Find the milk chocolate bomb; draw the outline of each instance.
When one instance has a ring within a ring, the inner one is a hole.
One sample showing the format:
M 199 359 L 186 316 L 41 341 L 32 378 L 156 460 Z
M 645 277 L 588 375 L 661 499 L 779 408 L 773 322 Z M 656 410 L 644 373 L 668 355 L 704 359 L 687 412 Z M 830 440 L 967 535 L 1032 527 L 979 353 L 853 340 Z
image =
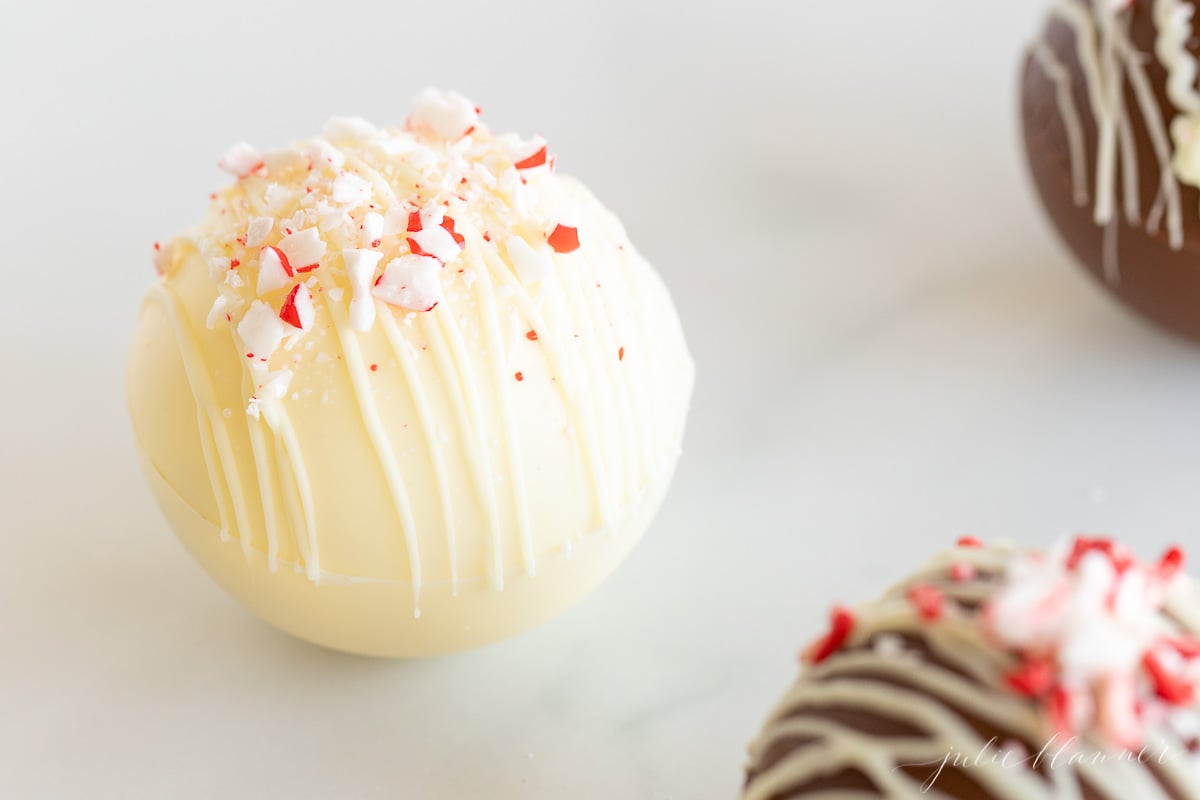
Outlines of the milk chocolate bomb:
M 1175 332 L 1200 339 L 1200 139 L 1200 91 L 1197 87 L 1196 3 L 1185 0 L 1059 0 L 1052 7 L 1040 38 L 1032 44 L 1022 72 L 1022 116 L 1025 148 L 1032 176 L 1046 211 L 1077 259 L 1114 294 L 1146 317 Z
M 454 93 L 429 90 L 418 96 L 404 124 L 384 129 L 359 118 L 333 118 L 318 137 L 261 153 L 246 143 L 234 146 L 219 161 L 231 182 L 212 195 L 208 213 L 196 227 L 156 249 L 158 274 L 145 298 L 130 353 L 126 392 L 145 474 L 159 504 L 181 541 L 216 581 L 256 614 L 291 634 L 332 648 L 380 656 L 424 656 L 477 646 L 517 633 L 564 610 L 603 580 L 638 542 L 666 492 L 679 454 L 694 370 L 670 296 L 656 272 L 636 251 L 618 220 L 582 184 L 558 172 L 555 153 L 542 138 L 492 133 L 473 103 Z
M 844 798 L 1007 800 L 1197 800 L 1200 796 L 1200 599 L 1195 582 L 1183 573 L 1183 551 L 1174 547 L 1156 561 L 1141 564 L 1123 545 L 1106 538 L 1081 536 L 1046 551 L 1021 551 L 965 539 L 871 603 L 832 611 L 828 630 L 801 653 L 802 675 L 776 706 L 751 748 L 743 799 Z

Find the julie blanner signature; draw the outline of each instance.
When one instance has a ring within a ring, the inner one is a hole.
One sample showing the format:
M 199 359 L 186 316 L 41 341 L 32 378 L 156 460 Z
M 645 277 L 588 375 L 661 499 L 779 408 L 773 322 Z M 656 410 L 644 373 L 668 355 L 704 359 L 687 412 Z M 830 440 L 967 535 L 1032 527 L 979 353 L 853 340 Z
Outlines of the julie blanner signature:
M 1166 746 L 1147 746 L 1138 751 L 1124 750 L 1107 752 L 1081 748 L 1079 737 L 1062 737 L 1056 734 L 1033 756 L 1022 746 L 1015 744 L 1001 745 L 998 737 L 993 737 L 974 756 L 952 747 L 944 757 L 930 761 L 899 764 L 892 770 L 920 767 L 935 767 L 934 771 L 921 786 L 922 793 L 928 793 L 935 785 L 946 769 L 966 769 L 996 766 L 1004 768 L 1057 769 L 1122 761 L 1143 764 L 1166 764 L 1174 757 Z

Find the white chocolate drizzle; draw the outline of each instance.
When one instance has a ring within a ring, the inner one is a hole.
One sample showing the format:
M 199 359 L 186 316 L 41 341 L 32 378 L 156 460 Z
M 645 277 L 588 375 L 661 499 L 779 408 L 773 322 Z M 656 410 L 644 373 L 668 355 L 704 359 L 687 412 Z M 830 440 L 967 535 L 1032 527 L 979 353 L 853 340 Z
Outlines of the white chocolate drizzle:
M 1187 172 L 1184 156 L 1193 129 L 1200 133 L 1200 126 L 1189 127 L 1189 118 L 1165 119 L 1146 73 L 1143 57 L 1129 39 L 1127 5 L 1109 0 L 1057 0 L 1049 15 L 1070 27 L 1075 37 L 1075 56 L 1085 82 L 1086 96 L 1098 136 L 1094 167 L 1093 219 L 1104 231 L 1102 272 L 1111 283 L 1119 281 L 1116 200 L 1120 191 L 1125 222 L 1130 225 L 1142 224 L 1138 179 L 1139 169 L 1134 124 L 1124 95 L 1129 88 L 1158 161 L 1159 189 L 1143 224 L 1148 234 L 1156 236 L 1165 218 L 1169 246 L 1177 251 L 1183 247 L 1183 221 L 1179 182 L 1200 185 L 1200 160 L 1194 177 Z M 1179 111 L 1200 118 L 1200 96 L 1192 87 L 1197 65 L 1185 47 L 1191 31 L 1189 11 L 1180 0 L 1153 0 L 1158 36 L 1154 50 L 1168 72 L 1168 95 Z M 1074 202 L 1081 205 L 1089 200 L 1082 164 L 1085 157 L 1084 138 L 1070 73 L 1046 40 L 1035 42 L 1030 55 L 1053 84 L 1070 155 Z M 1116 180 L 1118 161 L 1122 178 L 1119 191 Z
M 1070 74 L 1056 56 L 1051 48 L 1043 41 L 1038 41 L 1032 47 L 1032 54 L 1047 75 L 1055 84 L 1057 102 L 1066 133 L 1070 159 L 1072 183 L 1075 203 L 1080 206 L 1087 205 L 1088 199 L 1087 178 L 1085 161 L 1086 155 L 1083 131 L 1071 88 Z

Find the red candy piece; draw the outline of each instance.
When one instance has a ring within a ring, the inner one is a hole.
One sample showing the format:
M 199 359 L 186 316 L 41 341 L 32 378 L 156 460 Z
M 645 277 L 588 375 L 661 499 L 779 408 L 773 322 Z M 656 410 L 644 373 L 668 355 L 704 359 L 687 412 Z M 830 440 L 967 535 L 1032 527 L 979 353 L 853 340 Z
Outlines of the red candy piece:
M 913 604 L 921 618 L 926 621 L 936 621 L 944 616 L 945 606 L 945 599 L 943 593 L 937 587 L 927 584 L 918 584 L 911 587 L 906 594 L 907 599 Z
M 431 256 L 431 254 L 423 250 L 420 245 L 411 237 L 406 240 L 413 255 L 427 256 Z
M 578 249 L 580 245 L 578 237 L 577 228 L 558 224 L 548 237 L 547 242 L 555 252 L 562 253 L 569 253 Z
M 1026 657 L 1021 666 L 1009 673 L 1005 679 L 1007 685 L 1020 695 L 1027 697 L 1041 697 L 1046 695 L 1054 689 L 1056 682 L 1056 676 L 1054 667 L 1048 660 Z
M 462 246 L 465 242 L 465 237 L 455 231 L 455 222 L 451 217 L 445 216 L 440 226 L 447 231 L 458 245 Z
M 1178 675 L 1170 673 L 1162 663 L 1155 653 L 1151 652 L 1143 656 L 1142 665 L 1150 679 L 1157 696 L 1169 704 L 1179 706 L 1191 704 L 1196 696 L 1196 686 Z
M 1183 569 L 1186 559 L 1184 551 L 1180 548 L 1176 546 L 1169 549 L 1162 557 L 1159 564 L 1159 572 L 1162 577 L 1167 580 L 1171 579 Z
M 1122 546 L 1107 538 L 1102 537 L 1092 538 L 1080 536 L 1074 542 L 1072 551 L 1066 563 L 1067 569 L 1076 570 L 1083 558 L 1090 553 L 1098 552 L 1106 556 L 1116 571 L 1121 574 L 1134 565 L 1135 561 L 1132 555 Z
M 1053 689 L 1046 701 L 1046 711 L 1050 722 L 1056 733 L 1068 738 L 1074 735 L 1074 724 L 1072 719 L 1075 702 L 1073 697 L 1069 691 L 1060 686 Z
M 965 562 L 956 562 L 950 566 L 950 574 L 951 578 L 954 582 L 961 583 L 969 581 L 975 578 L 977 574 L 977 570 L 972 564 Z
M 841 649 L 853 631 L 856 621 L 853 612 L 846 608 L 838 606 L 833 609 L 830 616 L 830 629 L 827 634 L 808 648 L 801 656 L 802 660 L 812 664 L 820 664 Z
M 514 165 L 518 170 L 531 169 L 545 164 L 547 159 L 547 151 L 546 146 L 542 146 L 540 149 L 530 156 L 518 162 Z
M 299 283 L 291 289 L 284 302 L 279 313 L 280 318 L 285 322 L 295 328 L 302 329 L 303 327 L 296 304 L 296 297 L 300 287 Z

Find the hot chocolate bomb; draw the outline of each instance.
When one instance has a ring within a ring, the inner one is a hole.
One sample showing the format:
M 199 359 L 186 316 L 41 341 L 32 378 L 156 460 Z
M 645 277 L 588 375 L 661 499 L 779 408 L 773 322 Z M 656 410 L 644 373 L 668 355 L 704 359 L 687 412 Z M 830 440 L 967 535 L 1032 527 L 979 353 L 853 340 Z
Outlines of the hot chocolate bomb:
M 871 603 L 833 610 L 827 632 L 801 653 L 802 674 L 777 705 L 751 748 L 743 800 L 846 797 L 915 800 L 952 797 L 967 800 L 1197 800 L 1200 795 L 1200 604 L 1195 583 L 1182 572 L 1184 554 L 1175 547 L 1153 562 L 1141 563 L 1113 540 L 1082 536 L 1045 551 L 1022 551 L 965 539 Z
M 639 540 L 667 489 L 679 453 L 694 371 L 670 296 L 657 274 L 633 247 L 619 221 L 578 182 L 556 171 L 555 156 L 542 139 L 492 134 L 473 103 L 454 93 L 426 91 L 401 127 L 379 128 L 359 118 L 332 118 L 319 137 L 261 154 L 246 143 L 231 148 L 219 162 L 235 182 L 214 194 L 207 216 L 194 229 L 157 248 L 158 277 L 145 298 L 131 349 L 127 379 L 129 405 L 145 473 L 156 498 L 182 542 L 218 583 L 263 619 L 299 637 L 333 648 L 382 656 L 424 656 L 478 646 L 516 633 L 561 612 L 603 580 Z
M 1048 215 L 1080 262 L 1111 291 L 1139 313 L 1176 332 L 1200 339 L 1200 136 L 1200 91 L 1197 80 L 1200 40 L 1196 36 L 1196 3 L 1189 0 L 1060 0 L 1053 5 L 1040 39 L 1032 45 L 1023 69 L 1022 114 L 1025 147 L 1034 182 Z

